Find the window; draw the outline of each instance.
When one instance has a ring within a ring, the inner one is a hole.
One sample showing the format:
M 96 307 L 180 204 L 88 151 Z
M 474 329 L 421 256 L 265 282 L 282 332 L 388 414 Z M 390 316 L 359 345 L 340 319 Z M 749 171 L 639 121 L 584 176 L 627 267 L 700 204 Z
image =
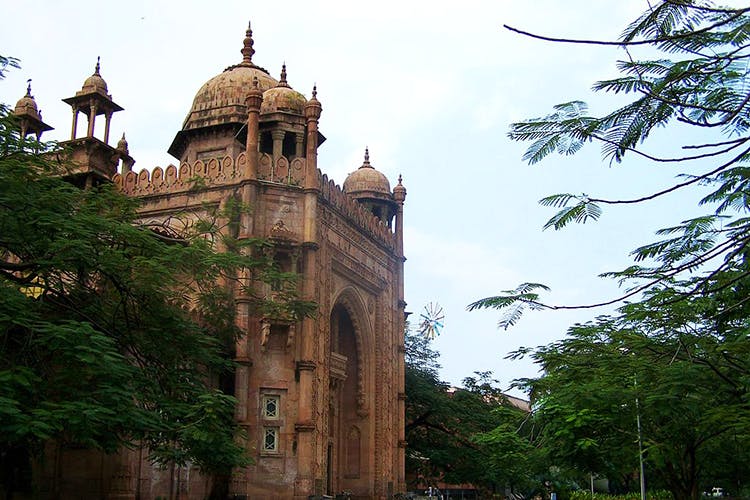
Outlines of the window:
M 279 447 L 279 429 L 276 427 L 264 427 L 263 447 L 263 451 L 268 452 L 277 452 Z
M 273 395 L 263 396 L 262 418 L 267 419 L 278 419 L 280 415 L 280 408 L 279 406 L 280 400 L 279 396 Z
M 276 457 L 282 456 L 285 452 L 286 446 L 286 440 L 282 441 L 282 431 L 285 425 L 285 421 L 282 406 L 283 389 L 279 389 L 268 388 L 262 390 L 259 401 L 259 426 L 257 429 L 258 448 L 261 456 Z M 271 337 L 275 336 L 271 333 Z

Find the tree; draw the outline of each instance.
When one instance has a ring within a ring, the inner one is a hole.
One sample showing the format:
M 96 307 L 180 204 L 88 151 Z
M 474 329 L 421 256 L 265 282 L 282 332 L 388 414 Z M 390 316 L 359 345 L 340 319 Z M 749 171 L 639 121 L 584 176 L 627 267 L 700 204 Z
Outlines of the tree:
M 575 154 L 587 143 L 600 143 L 605 161 L 619 163 L 634 156 L 657 165 L 672 164 L 681 170 L 679 183 L 628 200 L 562 192 L 542 199 L 541 204 L 559 209 L 544 228 L 562 229 L 570 224 L 598 220 L 604 206 L 638 204 L 699 186 L 709 186 L 709 195 L 696 194 L 696 207 L 707 207 L 701 216 L 685 218 L 658 232 L 659 240 L 634 249 L 632 266 L 605 275 L 629 286 L 621 296 L 585 305 L 553 305 L 541 299 L 544 284 L 524 283 L 512 290 L 474 302 L 469 308 L 496 308 L 505 311 L 500 325 L 506 328 L 516 323 L 525 309 L 567 309 L 622 304 L 616 315 L 570 329 L 568 338 L 536 350 L 522 350 L 517 355 L 530 354 L 545 370 L 543 377 L 521 382 L 531 393 L 544 428 L 544 437 L 557 448 L 557 459 L 590 470 L 616 475 L 633 468 L 634 417 L 642 416 L 645 457 L 654 476 L 671 490 L 676 498 L 697 498 L 701 487 L 729 473 L 736 488 L 743 487 L 736 458 L 714 466 L 711 462 L 746 448 L 748 392 L 746 382 L 750 360 L 747 336 L 750 220 L 748 216 L 750 98 L 747 60 L 750 56 L 750 7 L 722 7 L 705 0 L 662 0 L 654 3 L 626 28 L 618 41 L 576 40 L 547 37 L 508 27 L 523 35 L 557 43 L 577 43 L 620 47 L 626 56 L 618 63 L 620 77 L 595 83 L 593 90 L 633 96 L 629 103 L 602 116 L 591 116 L 581 100 L 560 104 L 547 116 L 512 124 L 509 138 L 532 142 L 523 158 L 533 165 L 552 153 Z M 681 156 L 660 155 L 646 149 L 647 139 L 657 127 L 674 127 L 673 141 L 681 141 Z
M 748 394 L 742 383 L 750 366 L 747 341 L 737 342 L 747 332 L 747 320 L 743 319 L 718 331 L 710 314 L 722 307 L 709 303 L 709 299 L 696 297 L 664 307 L 661 315 L 654 314 L 654 304 L 639 303 L 624 307 L 618 317 L 600 317 L 596 322 L 572 327 L 565 339 L 540 348 L 520 350 L 515 356 L 530 355 L 545 371 L 541 377 L 519 381 L 518 385 L 532 394 L 540 437 L 550 451 L 552 461 L 608 477 L 631 489 L 642 445 L 649 485 L 667 487 L 676 499 L 698 499 L 702 491 L 718 483 L 739 493 L 745 486 L 748 438 L 747 414 Z M 648 300 L 664 300 L 656 291 Z
M 748 175 L 750 95 L 747 91 L 750 23 L 749 8 L 719 8 L 707 0 L 663 0 L 655 3 L 627 27 L 619 41 L 571 40 L 540 36 L 510 27 L 506 28 L 525 35 L 553 42 L 617 46 L 625 52 L 625 59 L 618 62 L 621 77 L 594 83 L 593 90 L 635 96 L 631 102 L 601 117 L 589 116 L 586 104 L 578 100 L 556 105 L 553 114 L 512 124 L 509 134 L 510 139 L 532 142 L 523 158 L 533 165 L 554 152 L 571 156 L 589 142 L 601 143 L 604 159 L 618 163 L 634 155 L 658 165 L 675 164 L 680 166 L 682 181 L 659 191 L 630 199 L 602 198 L 584 194 L 560 193 L 542 199 L 540 204 L 561 209 L 546 223 L 545 228 L 561 229 L 571 223 L 600 219 L 603 206 L 638 204 L 698 185 L 712 185 L 713 192 L 697 200 L 698 204 L 712 206 L 713 210 L 701 216 L 687 219 L 659 231 L 660 240 L 637 248 L 633 253 L 635 264 L 625 269 L 607 275 L 632 285 L 622 296 L 587 305 L 553 305 L 541 300 L 539 294 L 548 289 L 540 283 L 525 283 L 512 290 L 471 303 L 468 308 L 494 308 L 506 310 L 500 325 L 506 328 L 517 321 L 525 308 L 560 309 L 599 307 L 637 298 L 641 292 L 654 287 L 675 287 L 675 282 L 692 273 L 700 272 L 703 278 L 691 283 L 692 288 L 679 290 L 682 296 L 714 294 L 712 278 L 723 272 L 741 270 L 736 280 L 747 278 L 749 272 L 743 268 L 748 238 Z M 679 133 L 672 136 L 675 141 L 699 137 L 698 142 L 682 142 L 683 157 L 662 157 L 641 147 L 656 128 L 677 125 L 699 130 L 700 134 Z M 637 59 L 638 49 L 660 52 L 662 59 Z
M 225 213 L 209 213 L 209 218 L 191 222 L 180 235 L 137 224 L 137 201 L 121 194 L 109 184 L 82 191 L 65 180 L 64 148 L 20 137 L 13 117 L 4 105 L 0 109 L 0 477 L 6 493 L 28 481 L 29 460 L 41 456 L 52 441 L 57 446 L 73 445 L 113 452 L 123 446 L 146 444 L 155 462 L 183 464 L 189 461 L 208 473 L 227 474 L 233 467 L 248 463 L 240 431 L 233 419 L 235 399 L 223 387 L 233 384 L 233 351 L 236 337 L 234 290 L 243 287 L 257 314 L 284 314 L 296 320 L 310 313 L 315 306 L 296 298 L 293 276 L 279 272 L 261 250 L 268 244 L 261 240 L 233 240 L 218 223 L 234 223 L 234 216 L 246 207 L 230 206 Z M 237 277 L 246 274 L 253 276 L 255 283 L 285 283 L 282 303 L 268 301 L 248 282 Z M 16 64 L 14 59 L 2 58 L 0 69 Z M 219 244 L 230 251 L 217 252 Z
M 527 414 L 510 405 L 488 372 L 477 373 L 475 377 L 468 377 L 464 379 L 462 388 L 452 388 L 438 378 L 438 353 L 430 348 L 429 339 L 406 329 L 406 366 L 405 370 L 406 392 L 406 409 L 407 471 L 427 484 L 441 481 L 451 484 L 469 484 L 494 492 L 504 489 L 506 485 L 527 486 L 520 477 L 520 469 L 510 467 L 508 462 L 499 463 L 493 460 L 493 454 L 499 443 L 479 438 L 482 434 L 502 426 L 514 427 Z

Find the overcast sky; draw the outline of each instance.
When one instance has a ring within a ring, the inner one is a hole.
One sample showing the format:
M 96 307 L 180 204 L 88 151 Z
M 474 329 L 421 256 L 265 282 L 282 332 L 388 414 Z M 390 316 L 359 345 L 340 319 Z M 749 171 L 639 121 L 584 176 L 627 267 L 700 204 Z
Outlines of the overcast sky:
M 504 387 L 514 378 L 533 376 L 537 369 L 528 361 L 504 361 L 505 354 L 522 346 L 542 345 L 563 336 L 569 324 L 590 319 L 606 311 L 548 312 L 528 314 L 514 329 L 499 331 L 497 311 L 466 312 L 468 303 L 531 280 L 552 286 L 551 302 L 570 305 L 593 302 L 618 295 L 617 285 L 596 275 L 626 266 L 628 250 L 648 241 L 654 230 L 666 224 L 674 199 L 644 207 L 607 211 L 601 222 L 557 232 L 541 228 L 553 212 L 537 205 L 542 196 L 565 191 L 614 197 L 637 194 L 669 183 L 675 172 L 665 168 L 658 172 L 635 161 L 611 167 L 601 162 L 596 145 L 571 158 L 551 158 L 531 168 L 520 161 L 525 147 L 506 138 L 509 122 L 546 114 L 554 104 L 575 99 L 589 100 L 595 110 L 604 111 L 617 100 L 590 95 L 593 81 L 614 76 L 619 49 L 549 44 L 504 31 L 503 24 L 557 36 L 614 39 L 646 5 L 645 0 L 442 0 L 316 1 L 145 1 L 37 0 L 32 8 L 23 2 L 4 1 L 0 53 L 21 59 L 22 70 L 12 70 L 0 84 L 0 101 L 12 104 L 24 94 L 28 77 L 45 121 L 55 127 L 46 139 L 69 139 L 72 112 L 60 99 L 75 95 L 101 56 L 101 72 L 116 103 L 126 109 L 113 117 L 111 143 L 125 131 L 137 170 L 176 162 L 166 152 L 202 83 L 241 59 L 240 50 L 248 20 L 252 21 L 256 52 L 253 60 L 276 77 L 285 61 L 290 85 L 308 97 L 314 83 L 324 110 L 319 127 L 328 139 L 319 151 L 319 167 L 339 184 L 361 164 L 365 146 L 369 146 L 371 162 L 394 183 L 400 173 L 408 192 L 405 210 L 406 298 L 416 317 L 430 301 L 443 306 L 446 326 L 433 346 L 441 352 L 442 377 L 455 385 L 475 371 L 493 371 Z

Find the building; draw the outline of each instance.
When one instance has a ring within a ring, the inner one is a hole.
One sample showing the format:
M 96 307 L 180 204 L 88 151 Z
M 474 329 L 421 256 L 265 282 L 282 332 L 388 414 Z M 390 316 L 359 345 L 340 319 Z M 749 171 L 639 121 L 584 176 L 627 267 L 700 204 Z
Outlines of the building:
M 284 65 L 278 80 L 253 62 L 253 32 L 248 28 L 242 46 L 242 60 L 207 81 L 198 91 L 182 127 L 167 150 L 178 161 L 164 169 L 133 171 L 134 162 L 124 135 L 115 148 L 109 145 L 110 121 L 122 109 L 112 98 L 97 61 L 96 69 L 74 96 L 63 100 L 74 110 L 71 137 L 66 143 L 73 155 L 72 178 L 82 186 L 112 181 L 125 193 L 141 199 L 141 220 L 167 225 L 174 215 L 199 216 L 208 206 L 220 207 L 237 200 L 253 208 L 235 227 L 239 238 L 267 237 L 273 244 L 274 258 L 283 269 L 301 274 L 301 297 L 318 302 L 319 316 L 294 324 L 277 318 L 252 316 L 241 294 L 237 293 L 238 323 L 245 334 L 236 345 L 236 418 L 247 431 L 249 452 L 256 463 L 233 474 L 230 493 L 234 498 L 304 498 L 347 491 L 360 498 L 388 498 L 404 489 L 404 378 L 403 209 L 406 192 L 400 179 L 392 191 L 388 179 L 371 165 L 366 150 L 363 165 L 352 172 L 340 188 L 317 168 L 317 149 L 325 139 L 318 129 L 322 108 L 313 88 L 310 100 L 289 85 Z M 116 456 L 98 456 L 87 450 L 65 450 L 61 460 L 65 481 L 62 498 L 204 498 L 209 487 L 207 479 L 190 468 L 159 470 L 150 465 L 143 450 L 123 450 Z M 15 108 L 24 134 L 47 131 L 29 90 Z M 87 119 L 86 135 L 78 136 L 78 119 L 82 113 Z M 97 137 L 96 119 L 105 116 L 102 138 Z

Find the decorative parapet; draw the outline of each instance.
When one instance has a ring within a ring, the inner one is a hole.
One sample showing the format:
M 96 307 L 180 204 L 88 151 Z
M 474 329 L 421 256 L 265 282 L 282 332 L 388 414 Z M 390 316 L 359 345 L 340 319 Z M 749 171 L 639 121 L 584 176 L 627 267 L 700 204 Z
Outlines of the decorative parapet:
M 280 156 L 275 163 L 270 155 L 263 153 L 259 156 L 258 175 L 259 179 L 276 183 L 297 186 L 302 186 L 304 181 L 305 173 L 305 158 L 294 158 L 291 162 L 283 156 Z
M 343 215 L 368 232 L 391 250 L 395 250 L 395 242 L 394 235 L 390 229 L 378 218 L 352 198 L 343 192 L 342 188 L 337 185 L 333 180 L 329 180 L 326 174 L 322 174 L 318 169 L 318 174 L 320 178 L 321 193 L 322 197 L 334 207 Z
M 199 189 L 206 187 L 234 184 L 248 178 L 247 171 L 247 155 L 243 152 L 234 159 L 228 156 L 211 159 L 207 161 L 197 160 L 191 164 L 184 162 L 178 167 L 170 164 L 165 170 L 158 166 L 150 172 L 144 169 L 138 173 L 132 172 L 113 175 L 113 181 L 126 195 L 143 196 L 175 193 Z M 260 180 L 280 184 L 299 186 L 304 183 L 305 159 L 296 158 L 290 162 L 283 156 L 278 158 L 275 164 L 269 155 L 261 154 L 259 158 L 259 169 L 258 176 Z
M 145 196 L 175 193 L 198 190 L 215 186 L 230 185 L 248 179 L 247 171 L 248 167 L 246 153 L 242 152 L 234 159 L 228 156 L 220 159 L 216 158 L 207 161 L 197 160 L 191 164 L 184 162 L 178 167 L 170 164 L 165 170 L 158 166 L 150 172 L 144 169 L 139 172 L 116 173 L 113 177 L 113 182 L 126 194 L 133 196 Z M 382 221 L 353 199 L 344 193 L 341 187 L 317 170 L 318 182 L 323 199 L 357 226 L 363 229 L 390 250 L 395 250 L 395 242 L 393 233 Z M 274 162 L 270 155 L 263 153 L 259 155 L 258 176 L 259 181 L 290 186 L 304 186 L 306 163 L 304 158 L 296 158 L 290 161 L 282 155 Z

